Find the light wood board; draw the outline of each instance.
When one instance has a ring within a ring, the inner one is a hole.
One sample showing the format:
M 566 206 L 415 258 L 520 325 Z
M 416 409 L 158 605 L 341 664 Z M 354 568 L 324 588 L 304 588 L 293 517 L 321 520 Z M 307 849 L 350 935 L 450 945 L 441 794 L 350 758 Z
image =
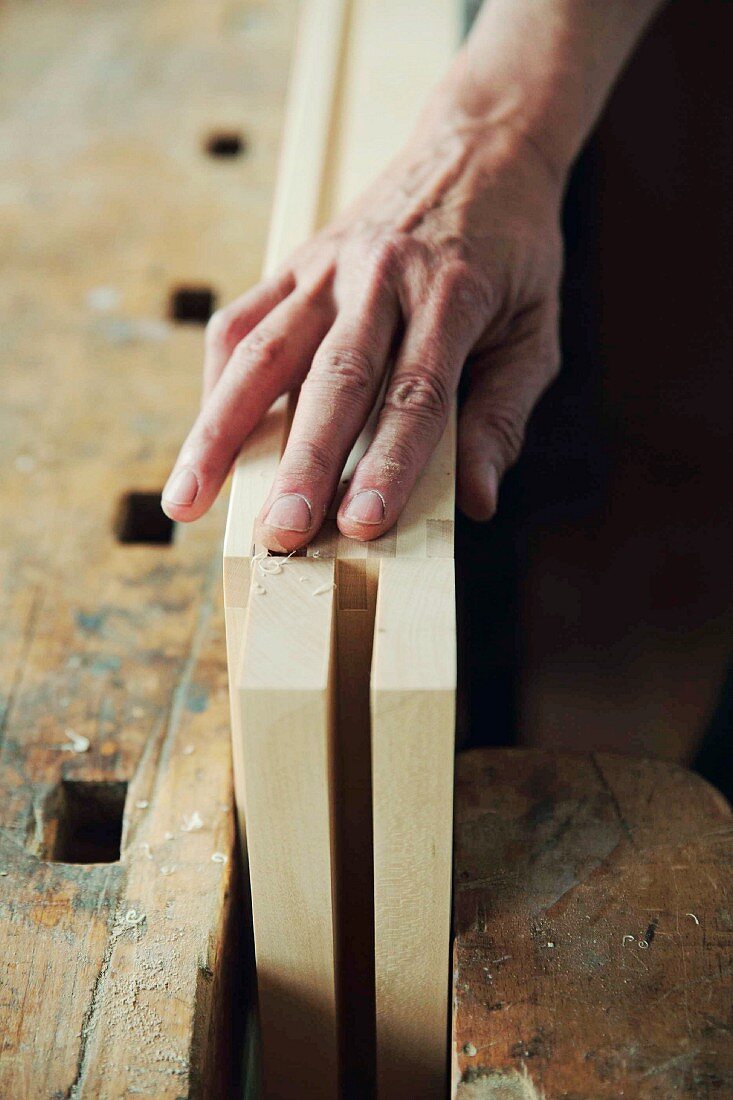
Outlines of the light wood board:
M 453 531 L 455 468 L 455 421 L 454 416 L 394 530 L 371 544 L 344 539 L 329 518 L 303 559 L 291 559 L 283 571 L 306 570 L 318 562 L 333 561 L 336 589 L 318 597 L 320 614 L 332 604 L 335 632 L 332 854 L 336 904 L 336 974 L 342 1083 L 345 1088 L 367 1087 L 374 1071 L 376 1033 L 381 1095 L 388 1096 L 396 1077 L 392 1069 L 409 1006 L 425 1005 L 420 1043 L 432 1047 L 423 1095 L 440 1095 L 446 1058 L 449 906 L 455 625 L 453 598 Z M 270 271 L 359 192 L 407 138 L 429 90 L 444 70 L 459 39 L 459 6 L 451 0 L 388 2 L 384 0 L 305 0 L 302 13 L 266 268 Z M 234 473 L 224 552 L 230 679 L 243 711 L 233 713 L 234 760 L 239 804 L 248 803 L 251 784 L 269 783 L 263 775 L 246 778 L 250 741 L 258 735 L 245 714 L 248 670 L 242 652 L 277 653 L 291 625 L 285 616 L 274 626 L 246 613 L 253 582 L 254 521 L 274 477 L 288 428 L 287 401 L 282 399 L 243 448 Z M 404 732 L 391 711 L 386 664 L 399 652 L 399 669 L 420 668 L 417 682 L 406 676 L 401 705 L 419 723 L 435 699 L 435 682 L 441 699 L 424 739 L 411 727 L 410 779 L 391 768 Z M 390 640 L 372 662 L 381 564 L 385 577 L 400 576 L 407 588 L 388 583 L 380 600 L 380 621 L 389 622 Z M 294 893 L 281 910 L 268 909 L 274 943 L 290 924 L 301 902 Z M 252 870 L 252 892 L 258 895 L 261 875 L 285 875 L 291 855 L 273 851 L 268 866 Z M 446 639 L 445 651 L 416 645 L 415 618 L 401 609 L 416 606 L 423 595 L 419 630 Z M 394 807 L 409 794 L 425 791 L 430 811 L 394 818 Z M 415 852 L 415 904 L 405 904 L 407 853 Z M 343 474 L 345 478 L 370 440 L 368 430 L 357 443 Z M 270 826 L 247 811 L 249 845 L 258 844 L 252 832 Z M 403 976 L 416 958 L 423 962 L 411 975 L 412 992 L 406 995 Z M 371 765 L 380 782 L 372 803 Z M 331 966 L 316 979 L 319 986 L 330 981 Z M 316 785 L 322 795 L 326 777 L 319 775 Z M 276 690 L 291 691 L 285 678 Z M 320 743 L 329 738 L 324 724 Z

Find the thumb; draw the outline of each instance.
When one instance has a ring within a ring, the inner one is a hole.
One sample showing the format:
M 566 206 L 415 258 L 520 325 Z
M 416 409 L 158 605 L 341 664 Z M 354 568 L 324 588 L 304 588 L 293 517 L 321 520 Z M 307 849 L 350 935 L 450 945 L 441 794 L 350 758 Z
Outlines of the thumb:
M 496 511 L 499 487 L 503 475 L 517 460 L 522 450 L 528 419 L 540 396 L 557 374 L 558 362 L 555 339 L 550 343 L 535 344 L 531 347 L 506 347 L 478 358 L 471 364 L 467 395 L 460 415 L 458 439 L 458 502 L 461 509 L 470 519 L 488 521 Z

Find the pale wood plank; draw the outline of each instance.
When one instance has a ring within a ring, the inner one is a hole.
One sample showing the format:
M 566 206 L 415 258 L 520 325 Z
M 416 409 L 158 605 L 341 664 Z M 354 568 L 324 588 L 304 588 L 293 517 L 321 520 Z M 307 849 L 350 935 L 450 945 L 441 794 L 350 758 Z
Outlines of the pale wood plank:
M 454 736 L 456 639 L 453 561 L 440 559 L 422 562 L 386 560 L 381 561 L 372 674 L 372 753 L 377 1049 L 377 1083 L 380 1100 L 407 1096 L 442 1097 L 446 1091 Z
M 311 0 L 305 3 L 268 253 L 267 271 L 285 259 L 288 252 L 342 209 L 373 178 L 409 135 L 428 91 L 446 65 L 458 38 L 458 5 L 451 0 L 407 0 L 396 5 L 385 0 Z M 330 519 L 308 549 L 308 560 L 335 561 L 336 580 L 337 721 L 334 776 L 340 994 L 347 1009 L 341 1034 L 345 1082 L 368 1082 L 374 1059 L 374 940 L 370 693 L 370 670 L 380 562 L 385 558 L 444 559 L 451 568 L 455 469 L 455 420 L 454 416 L 396 529 L 369 547 L 341 537 Z M 273 407 L 270 419 L 244 446 L 234 474 L 225 542 L 225 584 L 228 613 L 230 671 L 239 660 L 239 631 L 250 588 L 254 522 L 276 470 L 289 424 L 284 400 Z M 372 438 L 373 419 L 358 440 L 343 472 L 347 478 Z M 236 761 L 244 739 L 237 707 L 233 706 L 234 766 L 247 771 L 246 760 Z M 444 741 L 452 740 L 452 706 L 445 700 Z M 269 652 L 272 640 L 264 634 L 259 643 Z M 439 816 L 447 807 L 441 792 L 437 809 Z M 249 623 L 248 632 L 262 629 Z
M 238 804 L 244 805 L 256 950 L 264 1087 L 267 1097 L 307 1096 L 328 1098 L 337 1096 L 337 1042 L 335 944 L 331 844 L 331 773 L 333 713 L 334 562 L 266 558 L 266 568 L 282 572 L 264 574 L 255 565 L 234 702 L 237 723 L 235 777 Z

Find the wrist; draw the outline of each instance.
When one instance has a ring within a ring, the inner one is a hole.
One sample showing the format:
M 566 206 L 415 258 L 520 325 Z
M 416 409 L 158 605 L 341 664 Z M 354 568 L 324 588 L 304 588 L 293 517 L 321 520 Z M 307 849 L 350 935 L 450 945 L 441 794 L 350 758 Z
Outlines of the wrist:
M 595 121 L 607 95 L 633 45 L 661 0 L 607 0 L 595 5 L 583 0 L 494 0 L 483 5 L 474 28 L 455 59 L 437 94 L 444 97 L 460 126 L 473 129 L 490 141 L 497 130 L 509 134 L 539 157 L 556 180 L 564 184 L 572 164 Z
M 543 192 L 551 194 L 561 200 L 574 154 L 548 142 L 540 126 L 532 126 L 509 90 L 486 83 L 479 89 L 471 85 L 459 56 L 455 65 L 445 76 L 427 104 L 413 139 L 423 145 L 427 132 L 434 147 L 455 149 L 464 163 L 482 167 L 491 177 L 507 168 L 512 174 L 518 166 L 538 180 Z
M 505 158 L 510 161 L 531 161 L 545 172 L 548 178 L 559 190 L 563 190 L 583 138 L 572 124 L 572 111 L 568 105 L 564 105 L 556 90 L 531 79 L 513 80 L 502 74 L 477 84 L 463 54 L 459 55 L 436 94 L 435 107 L 442 111 L 449 125 L 486 156 Z

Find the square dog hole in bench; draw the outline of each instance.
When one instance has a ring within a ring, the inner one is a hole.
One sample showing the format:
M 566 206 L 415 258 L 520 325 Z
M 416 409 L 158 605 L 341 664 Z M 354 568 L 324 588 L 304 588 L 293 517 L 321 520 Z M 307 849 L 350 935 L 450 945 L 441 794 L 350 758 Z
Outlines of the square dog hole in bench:
M 113 863 L 120 859 L 123 816 L 128 783 L 121 781 L 97 781 L 63 780 L 60 789 L 56 835 L 50 859 L 54 862 L 82 864 Z

